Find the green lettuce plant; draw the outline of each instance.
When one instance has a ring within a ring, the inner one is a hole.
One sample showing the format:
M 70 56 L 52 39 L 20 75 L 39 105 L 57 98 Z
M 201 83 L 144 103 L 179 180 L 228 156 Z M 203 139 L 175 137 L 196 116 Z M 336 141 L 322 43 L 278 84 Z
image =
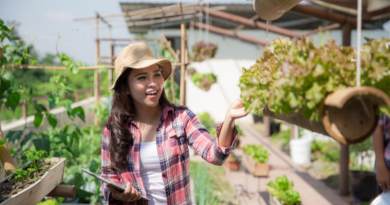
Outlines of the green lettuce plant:
M 268 160 L 269 154 L 270 156 L 269 152 L 260 145 L 246 145 L 241 149 L 245 152 L 244 153 L 252 157 L 256 162 L 261 163 L 266 163 Z
M 299 194 L 297 191 L 293 191 L 292 189 L 294 185 L 293 181 L 289 181 L 285 175 L 281 177 L 277 177 L 274 182 L 272 181 L 266 184 L 271 188 L 265 190 L 274 196 L 284 205 L 296 205 L 301 204 L 301 199 Z
M 243 68 L 243 74 L 240 79 L 239 85 L 241 92 L 242 103 L 248 112 L 252 110 L 261 115 L 263 110 L 266 106 L 277 114 L 281 112 L 288 114 L 292 112 L 296 112 L 311 120 L 315 120 L 319 121 L 322 109 L 324 105 L 324 100 L 328 94 L 347 87 L 352 87 L 356 85 L 356 52 L 353 47 L 343 46 L 337 46 L 335 41 L 331 40 L 326 44 L 319 46 L 315 46 L 309 38 L 305 37 L 295 43 L 287 39 L 278 39 L 272 42 L 264 51 L 263 55 L 248 69 Z M 386 44 L 390 39 L 371 40 L 367 38 L 367 43 L 362 46 L 361 77 L 361 85 L 375 87 L 384 92 L 390 96 L 390 61 L 390 49 Z M 388 108 L 381 108 L 382 112 L 390 113 Z
M 20 182 L 26 182 L 24 181 L 28 180 L 29 176 L 30 176 L 28 172 L 24 170 L 20 169 L 17 170 L 13 172 L 13 173 L 16 180 Z

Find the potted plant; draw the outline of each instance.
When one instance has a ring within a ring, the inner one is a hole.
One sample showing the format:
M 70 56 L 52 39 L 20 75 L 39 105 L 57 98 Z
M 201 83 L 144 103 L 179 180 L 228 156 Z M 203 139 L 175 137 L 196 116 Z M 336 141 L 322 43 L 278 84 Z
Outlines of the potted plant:
M 53 158 L 47 159 L 47 151 L 36 151 L 30 150 L 23 153 L 30 162 L 22 169 L 14 170 L 12 174 L 0 181 L 0 187 L 4 187 L 0 191 L 0 205 L 11 205 L 15 204 L 32 205 L 37 203 L 54 189 L 58 184 L 62 182 L 66 158 Z
M 248 69 L 243 68 L 243 74 L 240 79 L 239 86 L 241 90 L 241 98 L 247 112 L 253 111 L 258 114 L 281 120 L 315 132 L 329 136 L 344 144 L 351 144 L 361 142 L 372 134 L 378 119 L 376 115 L 379 108 L 381 112 L 389 113 L 390 99 L 390 91 L 387 86 L 390 79 L 390 59 L 386 56 L 390 55 L 390 48 L 385 47 L 389 39 L 373 40 L 368 40 L 367 44 L 362 46 L 361 87 L 354 87 L 356 83 L 356 62 L 354 62 L 356 55 L 354 48 L 336 45 L 335 41 L 329 41 L 326 45 L 315 46 L 308 37 L 304 37 L 295 43 L 287 39 L 279 39 L 272 42 L 255 64 Z M 346 119 L 354 113 L 353 118 Z
M 205 60 L 210 59 L 214 57 L 217 51 L 218 47 L 216 44 L 210 43 L 206 43 L 202 41 L 200 41 L 192 46 L 192 61 L 200 62 Z
M 211 85 L 217 82 L 217 77 L 212 73 L 204 73 L 202 74 L 198 73 L 194 73 L 191 78 L 191 79 L 196 86 L 205 91 L 211 90 L 210 89 Z
M 285 175 L 282 177 L 277 177 L 274 182 L 272 181 L 271 181 L 266 185 L 270 187 L 270 188 L 266 190 L 270 195 L 270 204 L 273 205 L 300 205 L 301 203 L 301 199 L 299 194 L 297 191 L 291 190 L 294 185 L 293 181 L 289 181 Z
M 231 153 L 226 161 L 226 166 L 227 166 L 229 170 L 234 171 L 238 171 L 241 163 L 233 153 Z
M 371 171 L 364 171 L 365 165 L 364 166 L 365 160 L 370 159 L 374 153 L 372 147 L 372 139 L 371 137 L 362 143 L 350 146 L 350 150 L 353 161 L 353 165 L 350 169 L 349 173 L 350 177 L 352 192 L 353 196 L 363 201 L 369 201 L 376 197 L 377 194 L 376 189 L 376 175 Z
M 270 168 L 269 164 L 265 164 L 268 160 L 269 155 L 268 151 L 264 149 L 261 145 L 247 145 L 241 148 L 243 149 L 244 153 L 242 157 L 242 163 L 248 170 L 254 176 L 260 176 L 264 177 L 268 175 Z

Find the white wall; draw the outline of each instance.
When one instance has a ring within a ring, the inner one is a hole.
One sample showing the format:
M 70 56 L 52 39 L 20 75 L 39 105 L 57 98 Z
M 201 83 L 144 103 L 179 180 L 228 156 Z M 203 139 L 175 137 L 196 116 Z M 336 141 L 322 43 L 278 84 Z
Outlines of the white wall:
M 221 122 L 223 121 L 227 110 L 233 101 L 239 98 L 240 94 L 240 90 L 238 86 L 239 79 L 242 74 L 242 67 L 248 68 L 255 63 L 255 60 L 246 60 L 224 59 L 212 59 L 202 62 L 193 63 L 187 67 L 195 68 L 198 73 L 214 73 L 217 77 L 217 82 L 212 85 L 209 91 L 204 91 L 197 87 L 191 80 L 189 76 L 187 76 L 186 93 L 186 104 L 193 112 L 197 113 L 208 112 L 216 122 Z M 248 123 L 253 123 L 253 119 L 251 115 L 249 115 L 237 121 Z

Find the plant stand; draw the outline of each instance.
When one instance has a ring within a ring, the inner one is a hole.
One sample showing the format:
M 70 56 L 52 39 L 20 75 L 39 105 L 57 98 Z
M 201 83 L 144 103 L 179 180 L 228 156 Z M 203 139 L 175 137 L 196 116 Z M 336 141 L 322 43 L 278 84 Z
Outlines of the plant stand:
M 371 87 L 352 87 L 340 90 L 328 95 L 324 102 L 324 107 L 322 111 L 322 122 L 307 119 L 299 113 L 292 113 L 288 115 L 282 112 L 277 115 L 266 107 L 263 111 L 263 115 L 277 119 L 302 127 L 311 131 L 327 135 L 333 138 L 343 144 L 352 144 L 362 142 L 372 134 L 376 126 L 379 119 L 377 113 L 378 106 L 383 105 L 390 106 L 390 98 L 385 93 L 378 89 Z
M 242 163 L 253 176 L 262 177 L 264 177 L 268 176 L 270 168 L 270 165 L 262 163 L 258 163 L 250 156 L 244 153 L 242 157 Z
M 14 205 L 18 204 L 22 205 L 35 205 L 51 192 L 62 182 L 63 178 L 65 163 L 66 158 L 50 158 L 52 159 L 47 159 L 58 163 L 52 167 L 37 181 L 33 184 L 27 188 L 8 199 L 0 204 L 1 205 Z M 3 182 L 12 176 L 12 174 L 1 181 Z M 58 189 L 56 193 L 60 192 L 62 191 Z M 74 194 L 76 189 L 73 189 Z

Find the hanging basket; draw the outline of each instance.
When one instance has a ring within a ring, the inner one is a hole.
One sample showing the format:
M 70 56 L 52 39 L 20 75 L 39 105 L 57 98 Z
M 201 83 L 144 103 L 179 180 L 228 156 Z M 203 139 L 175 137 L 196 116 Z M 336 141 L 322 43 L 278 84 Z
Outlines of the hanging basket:
M 280 113 L 277 115 L 266 107 L 263 111 L 264 116 L 266 116 L 281 120 L 315 132 L 327 135 L 344 144 L 355 144 L 363 141 L 371 135 L 376 128 L 379 118 L 377 114 L 378 107 L 381 105 L 390 106 L 390 98 L 381 90 L 371 87 L 352 87 L 337 91 L 327 96 L 325 100 L 325 105 L 322 114 L 322 121 L 319 122 L 305 118 L 300 112 L 287 115 L 284 113 Z
M 204 41 L 201 41 L 197 43 L 192 47 L 192 51 L 193 57 L 192 55 L 192 60 L 197 62 L 201 62 L 205 60 L 210 59 L 214 57 L 217 51 L 218 47 L 216 44 L 208 43 L 202 42 Z
M 258 15 L 260 17 L 265 20 L 271 21 L 279 18 L 286 12 L 292 8 L 296 5 L 303 0 L 253 0 L 253 6 L 255 11 Z
M 211 85 L 215 83 L 215 80 L 213 78 L 209 78 L 205 77 L 201 79 L 200 80 L 200 84 L 199 88 L 205 91 L 206 91 L 210 90 L 211 86 Z

